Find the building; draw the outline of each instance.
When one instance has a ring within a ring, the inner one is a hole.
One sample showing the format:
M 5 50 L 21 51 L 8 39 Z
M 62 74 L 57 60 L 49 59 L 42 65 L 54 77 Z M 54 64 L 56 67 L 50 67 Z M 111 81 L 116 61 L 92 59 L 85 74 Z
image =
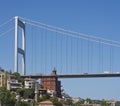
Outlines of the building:
M 115 106 L 116 102 L 116 100 L 114 99 L 110 99 L 112 100 L 106 100 L 107 103 L 111 105 L 109 106 Z
M 9 74 L 7 72 L 0 68 L 0 87 L 6 87 L 7 89 L 7 79 L 9 78 Z
M 41 78 L 41 85 L 42 85 L 44 90 L 47 90 L 48 93 L 52 95 L 50 96 L 54 96 L 62 98 L 61 97 L 61 80 L 60 82 L 56 76 L 57 75 L 56 72 L 55 68 L 52 72 L 52 75 L 49 77 L 45 78 Z
M 80 101 L 80 98 L 72 98 L 73 103 L 76 103 Z
M 7 89 L 11 91 L 16 91 L 17 89 L 21 89 L 23 86 L 21 82 L 18 82 L 17 78 L 15 77 L 17 76 L 11 75 L 10 75 L 9 79 L 7 81 Z
M 47 94 L 47 90 L 42 89 L 38 89 L 39 98 L 40 97 L 42 97 L 42 95 Z
M 24 80 L 25 84 L 25 88 L 35 88 L 36 80 L 31 78 L 25 78 Z
M 39 103 L 38 102 L 38 106 L 54 106 L 52 102 L 48 100 L 44 101 L 43 101 Z
M 15 91 L 20 88 L 22 88 L 22 83 L 19 83 L 15 76 L 13 75 L 12 75 L 6 71 L 4 71 L 4 70 L 0 68 L 0 87 L 4 87 L 8 89 L 9 90 Z

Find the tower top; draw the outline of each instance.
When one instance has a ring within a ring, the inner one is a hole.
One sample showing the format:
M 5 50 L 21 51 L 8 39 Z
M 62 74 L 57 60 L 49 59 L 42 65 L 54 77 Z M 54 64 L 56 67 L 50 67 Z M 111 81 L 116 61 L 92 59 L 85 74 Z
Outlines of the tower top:
M 20 17 L 18 16 L 13 17 L 16 19 L 17 19 Z
M 52 75 L 56 75 L 57 73 L 56 68 L 55 70 L 55 66 L 52 72 Z

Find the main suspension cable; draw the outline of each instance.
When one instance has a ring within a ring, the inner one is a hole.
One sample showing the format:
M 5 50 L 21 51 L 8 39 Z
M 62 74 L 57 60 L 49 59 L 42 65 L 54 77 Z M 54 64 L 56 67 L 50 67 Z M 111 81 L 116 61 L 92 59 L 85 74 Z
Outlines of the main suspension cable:
M 15 29 L 14 28 L 14 27 L 11 28 L 7 30 L 7 31 L 0 34 L 0 37 L 6 36 L 5 35 Z
M 20 18 L 26 21 L 26 23 L 31 24 L 29 25 L 33 25 L 37 27 L 43 28 L 47 27 L 47 30 L 54 31 L 55 33 L 57 28 L 57 32 L 63 34 L 69 35 L 70 36 L 77 37 L 81 39 L 88 40 L 89 37 L 89 41 L 92 41 L 97 42 L 102 41 L 100 42 L 108 45 L 111 45 L 111 42 L 113 42 L 113 46 L 115 46 L 119 45 L 120 48 L 120 42 L 113 40 L 109 40 L 101 37 L 91 36 L 90 36 L 86 34 L 76 32 L 68 30 L 66 30 L 62 28 L 56 27 L 50 25 L 44 24 L 36 21 L 28 20 L 30 19 Z
M 13 21 L 14 18 L 13 18 L 9 19 L 9 20 L 5 22 L 0 25 L 0 28 L 4 26 L 12 21 Z

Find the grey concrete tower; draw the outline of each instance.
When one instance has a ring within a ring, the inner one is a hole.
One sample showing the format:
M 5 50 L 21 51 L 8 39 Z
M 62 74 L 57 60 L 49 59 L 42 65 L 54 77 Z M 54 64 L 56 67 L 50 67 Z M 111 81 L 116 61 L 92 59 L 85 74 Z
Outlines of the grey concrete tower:
M 15 55 L 14 60 L 15 58 L 14 63 L 15 61 L 14 66 L 14 72 L 18 72 L 18 54 L 20 53 L 22 56 L 22 75 L 25 75 L 26 73 L 26 68 L 25 55 L 25 48 L 26 44 L 25 40 L 26 42 L 25 35 L 25 22 L 22 22 L 21 19 L 20 21 L 18 16 L 15 16 Z M 18 45 L 18 36 L 19 32 L 18 34 L 19 26 L 22 30 L 22 34 L 21 32 L 22 36 L 21 34 L 22 38 L 22 48 L 19 48 Z

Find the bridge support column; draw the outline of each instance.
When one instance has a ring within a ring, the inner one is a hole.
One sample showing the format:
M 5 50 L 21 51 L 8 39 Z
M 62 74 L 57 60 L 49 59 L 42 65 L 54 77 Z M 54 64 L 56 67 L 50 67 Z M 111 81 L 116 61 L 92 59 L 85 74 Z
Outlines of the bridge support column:
M 25 22 L 20 21 L 18 16 L 16 16 L 15 19 L 15 51 L 14 60 L 15 58 L 14 63 L 15 61 L 14 66 L 14 72 L 18 72 L 18 54 L 20 53 L 22 56 L 22 75 L 25 75 L 26 73 L 26 69 L 25 65 L 26 67 L 25 56 L 25 45 L 26 47 L 25 42 Z M 20 26 L 22 29 L 22 48 L 19 48 L 18 45 L 18 38 L 19 32 L 18 34 L 19 28 Z

